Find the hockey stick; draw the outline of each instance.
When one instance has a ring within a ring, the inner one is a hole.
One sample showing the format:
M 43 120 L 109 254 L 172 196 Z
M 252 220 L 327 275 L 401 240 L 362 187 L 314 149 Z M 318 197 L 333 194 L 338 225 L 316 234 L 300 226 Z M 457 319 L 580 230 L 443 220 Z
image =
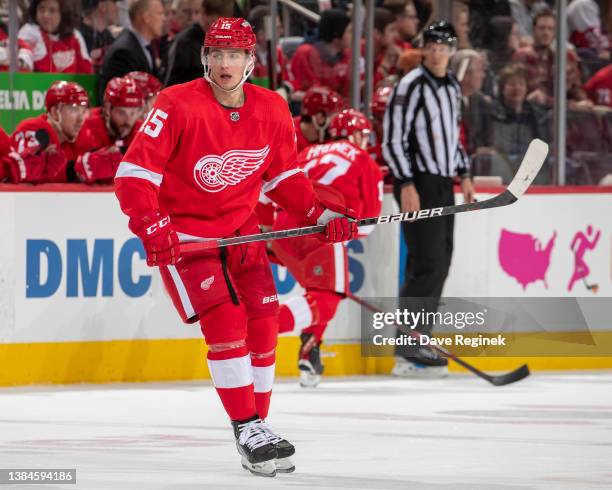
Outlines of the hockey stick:
M 476 375 L 487 381 L 495 386 L 501 386 L 513 383 L 521 380 L 530 375 L 529 367 L 525 364 L 514 370 L 508 373 L 500 375 L 490 375 L 483 372 L 473 366 L 461 358 L 456 356 L 449 351 L 442 347 L 434 345 L 428 345 L 429 348 L 437 352 L 445 357 L 454 361 Z M 360 298 L 348 292 L 346 296 L 359 304 L 371 312 L 384 312 L 383 310 Z M 416 339 L 425 336 L 416 330 L 406 330 L 398 326 L 402 332 L 410 335 Z
M 464 212 L 495 208 L 512 204 L 520 198 L 531 184 L 542 166 L 548 153 L 548 145 L 540 139 L 533 139 L 530 144 L 517 172 L 505 191 L 487 200 L 464 204 L 433 208 L 357 220 L 357 226 L 365 226 L 418 220 L 456 214 Z M 181 254 L 252 242 L 272 240 L 316 234 L 324 231 L 325 225 L 311 226 L 228 238 L 214 239 L 208 239 L 203 241 L 185 242 L 180 245 Z

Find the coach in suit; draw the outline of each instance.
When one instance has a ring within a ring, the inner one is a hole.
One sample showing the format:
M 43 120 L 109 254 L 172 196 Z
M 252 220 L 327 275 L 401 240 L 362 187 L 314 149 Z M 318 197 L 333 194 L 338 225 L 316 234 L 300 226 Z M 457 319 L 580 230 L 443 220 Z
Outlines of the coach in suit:
M 107 82 L 114 77 L 122 76 L 132 71 L 141 71 L 150 73 L 157 76 L 158 70 L 157 63 L 150 45 L 152 40 L 162 35 L 165 16 L 162 0 L 136 0 L 130 7 L 129 12 L 132 28 L 126 28 L 110 47 L 105 55 L 99 78 L 99 99 L 102 100 Z

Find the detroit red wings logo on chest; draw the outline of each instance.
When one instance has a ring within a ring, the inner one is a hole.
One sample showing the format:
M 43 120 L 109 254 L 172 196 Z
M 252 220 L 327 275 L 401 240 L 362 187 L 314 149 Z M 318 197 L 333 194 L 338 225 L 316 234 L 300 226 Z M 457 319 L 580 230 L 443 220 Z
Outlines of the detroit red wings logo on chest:
M 232 150 L 228 151 L 222 155 L 207 155 L 201 158 L 196 164 L 194 168 L 194 178 L 198 185 L 204 190 L 210 192 L 219 192 L 229 186 L 234 186 L 240 183 L 259 169 L 265 161 L 271 148 L 267 145 L 259 150 Z

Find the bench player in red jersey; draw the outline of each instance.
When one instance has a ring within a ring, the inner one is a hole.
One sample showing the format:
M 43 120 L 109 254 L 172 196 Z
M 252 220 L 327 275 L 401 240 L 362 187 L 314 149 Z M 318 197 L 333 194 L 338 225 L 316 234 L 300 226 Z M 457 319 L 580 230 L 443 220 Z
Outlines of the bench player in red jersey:
M 53 83 L 46 93 L 45 100 L 46 113 L 21 121 L 12 136 L 11 143 L 13 149 L 10 153 L 8 159 L 12 183 L 61 183 L 69 181 L 78 152 L 75 142 L 82 128 L 89 103 L 87 91 L 75 82 L 58 81 Z
M 90 184 L 97 183 L 111 183 L 123 155 L 134 138 L 140 126 L 145 104 L 145 95 L 140 86 L 131 76 L 111 78 L 105 89 L 102 107 L 94 109 L 91 114 L 85 121 L 77 142 L 81 153 L 75 165 L 76 174 L 80 181 Z
M 280 333 L 301 330 L 301 346 L 298 358 L 298 366 L 300 370 L 300 384 L 304 387 L 313 387 L 319 384 L 323 368 L 320 357 L 320 344 L 328 323 L 334 316 L 340 301 L 344 298 L 348 287 L 348 260 L 346 243 L 339 243 L 323 246 L 314 237 L 305 237 L 280 240 L 272 243 L 272 250 L 275 256 L 292 274 L 305 290 L 305 294 L 291 298 L 281 306 L 279 313 Z M 371 124 L 364 114 L 352 109 L 341 111 L 332 119 L 329 129 L 333 142 L 310 146 L 299 154 L 298 161 L 314 185 L 318 195 L 337 202 L 352 210 L 357 218 L 374 217 L 380 214 L 383 192 L 382 171 L 366 150 L 368 138 L 372 130 Z M 293 217 L 280 209 L 274 225 L 275 229 L 293 228 L 298 225 Z M 370 230 L 360 228 L 360 236 L 365 236 Z
M 307 90 L 302 101 L 302 115 L 294 117 L 294 121 L 297 138 L 297 149 L 299 153 L 308 146 L 325 142 L 329 137 L 327 130 L 331 118 L 341 110 L 343 106 L 342 99 L 339 94 L 328 88 L 319 86 Z
M 258 233 L 258 222 L 254 211 L 260 191 L 287 210 L 300 225 L 325 224 L 325 231 L 319 235 L 320 240 L 330 242 L 349 240 L 358 234 L 356 224 L 345 216 L 345 207 L 318 200 L 310 182 L 298 166 L 294 130 L 288 106 L 281 96 L 264 88 L 245 83 L 254 66 L 255 35 L 247 21 L 239 18 L 219 18 L 206 33 L 202 54 L 204 77 L 163 90 L 120 164 L 115 180 L 117 196 L 122 209 L 129 217 L 129 228 L 143 241 L 149 266 L 159 266 L 163 281 L 179 314 L 186 323 L 198 322 L 208 346 L 207 359 L 213 383 L 232 424 L 243 467 L 258 475 L 273 476 L 278 472 L 294 471 L 289 457 L 296 451 L 289 442 L 274 433 L 264 420 L 268 414 L 273 383 L 278 327 L 278 304 L 275 286 L 263 242 L 180 255 L 180 241 L 195 241 Z

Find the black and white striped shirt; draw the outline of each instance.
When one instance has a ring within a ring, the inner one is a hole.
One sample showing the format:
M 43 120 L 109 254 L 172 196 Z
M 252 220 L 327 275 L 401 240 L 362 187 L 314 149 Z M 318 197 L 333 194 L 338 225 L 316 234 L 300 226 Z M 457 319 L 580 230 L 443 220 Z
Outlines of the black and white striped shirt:
M 382 148 L 383 156 L 398 181 L 403 184 L 412 181 L 415 172 L 424 172 L 448 177 L 469 175 L 469 161 L 459 139 L 460 105 L 461 91 L 459 83 L 450 73 L 444 78 L 437 78 L 421 64 L 404 76 L 396 85 L 389 99 L 383 122 L 384 134 Z

